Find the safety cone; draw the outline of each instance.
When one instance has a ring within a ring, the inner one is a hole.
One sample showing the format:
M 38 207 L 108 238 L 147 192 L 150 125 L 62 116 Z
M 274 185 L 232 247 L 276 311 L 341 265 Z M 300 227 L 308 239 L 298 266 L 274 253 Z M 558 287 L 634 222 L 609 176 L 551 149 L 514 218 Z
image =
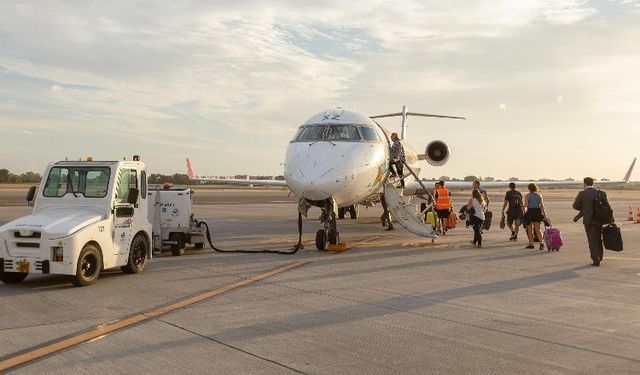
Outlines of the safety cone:
M 629 207 L 629 212 L 628 221 L 635 221 L 633 216 L 632 207 Z
M 637 216 L 636 224 L 640 224 L 640 207 L 638 207 Z

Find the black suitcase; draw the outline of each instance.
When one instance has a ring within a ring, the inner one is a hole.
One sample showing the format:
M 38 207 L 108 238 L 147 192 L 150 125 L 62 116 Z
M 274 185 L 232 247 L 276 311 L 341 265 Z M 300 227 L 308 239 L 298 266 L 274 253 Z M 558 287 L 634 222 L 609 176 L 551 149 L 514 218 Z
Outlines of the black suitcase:
M 485 214 L 485 219 L 483 225 L 484 230 L 489 230 L 491 226 L 492 219 L 492 215 L 493 216 L 491 211 L 486 211 Z
M 623 242 L 620 229 L 616 224 L 611 224 L 604 227 L 602 231 L 603 237 L 603 241 L 605 249 L 615 251 L 623 251 Z

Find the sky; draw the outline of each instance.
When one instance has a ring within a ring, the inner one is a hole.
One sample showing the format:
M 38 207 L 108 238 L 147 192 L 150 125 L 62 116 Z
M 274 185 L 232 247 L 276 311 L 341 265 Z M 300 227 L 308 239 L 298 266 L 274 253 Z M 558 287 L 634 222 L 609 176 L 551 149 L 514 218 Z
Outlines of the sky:
M 421 177 L 464 176 L 539 178 L 621 178 L 640 146 L 640 0 L 557 0 L 395 1 L 387 0 L 345 1 L 41 1 L 24 2 L 0 1 L 0 167 L 16 173 L 42 170 L 49 161 L 92 157 L 96 160 L 118 160 L 140 154 L 150 173 L 185 173 L 185 158 L 189 156 L 198 175 L 281 174 L 285 150 L 297 127 L 314 114 L 337 105 L 371 115 L 399 111 L 404 104 L 412 111 L 468 117 L 466 121 L 418 118 L 408 119 L 407 143 L 419 152 L 434 138 L 447 142 L 452 153 L 448 163 L 441 167 L 422 166 Z M 399 119 L 383 119 L 382 126 L 399 132 Z M 640 180 L 639 171 L 631 179 Z

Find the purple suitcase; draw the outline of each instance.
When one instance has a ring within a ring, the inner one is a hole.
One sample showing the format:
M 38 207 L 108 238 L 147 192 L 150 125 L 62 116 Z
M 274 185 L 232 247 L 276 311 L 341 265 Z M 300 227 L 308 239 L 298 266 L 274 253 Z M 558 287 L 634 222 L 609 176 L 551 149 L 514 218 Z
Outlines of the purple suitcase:
M 561 233 L 559 229 L 553 227 L 549 227 L 544 230 L 543 235 L 545 244 L 548 251 L 557 251 L 563 246 L 563 241 Z

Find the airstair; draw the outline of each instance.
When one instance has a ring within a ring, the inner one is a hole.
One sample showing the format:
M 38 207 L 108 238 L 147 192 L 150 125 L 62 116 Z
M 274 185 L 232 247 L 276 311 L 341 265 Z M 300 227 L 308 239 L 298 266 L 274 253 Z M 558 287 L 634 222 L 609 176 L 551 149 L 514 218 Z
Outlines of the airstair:
M 410 232 L 423 237 L 435 239 L 439 237 L 431 224 L 425 222 L 426 213 L 433 210 L 433 197 L 431 197 L 431 203 L 429 204 L 429 199 L 423 195 L 417 195 L 403 196 L 404 189 L 395 186 L 396 180 L 392 178 L 387 180 L 384 187 L 384 196 L 390 213 L 400 225 Z M 421 186 L 426 195 L 431 196 L 427 189 L 409 166 L 405 164 L 405 166 L 418 182 Z

